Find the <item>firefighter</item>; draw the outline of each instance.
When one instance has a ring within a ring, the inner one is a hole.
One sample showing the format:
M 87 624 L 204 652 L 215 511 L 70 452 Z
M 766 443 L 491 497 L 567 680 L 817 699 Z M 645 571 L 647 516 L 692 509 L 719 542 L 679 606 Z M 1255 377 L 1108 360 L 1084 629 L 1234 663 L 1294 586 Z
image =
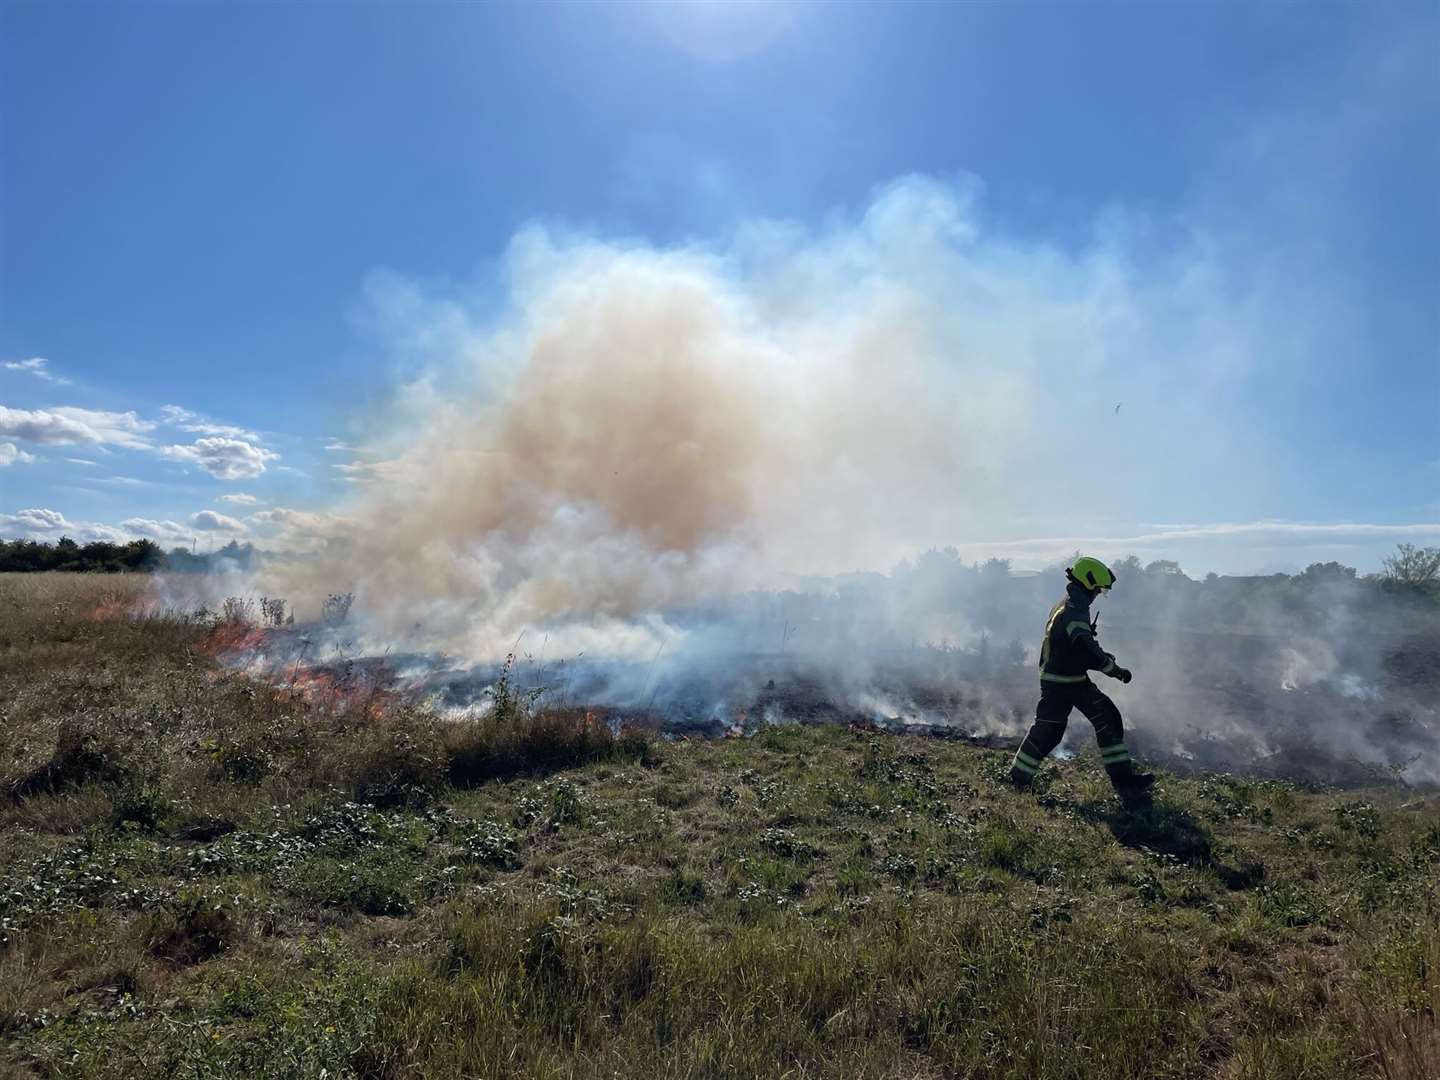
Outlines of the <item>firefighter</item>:
M 1104 767 L 1117 793 L 1127 803 L 1144 803 L 1155 776 L 1137 771 L 1125 744 L 1122 717 L 1114 702 L 1091 681 L 1088 673 L 1094 669 L 1123 683 L 1130 683 L 1133 673 L 1117 664 L 1115 657 L 1100 648 L 1090 610 L 1094 598 L 1113 587 L 1116 575 L 1096 558 L 1080 557 L 1065 571 L 1068 581 L 1066 595 L 1049 613 L 1040 653 L 1041 692 L 1034 723 L 1015 755 L 1010 776 L 1013 783 L 1023 789 L 1031 783 L 1044 758 L 1061 742 L 1072 709 L 1078 708 L 1093 725 Z

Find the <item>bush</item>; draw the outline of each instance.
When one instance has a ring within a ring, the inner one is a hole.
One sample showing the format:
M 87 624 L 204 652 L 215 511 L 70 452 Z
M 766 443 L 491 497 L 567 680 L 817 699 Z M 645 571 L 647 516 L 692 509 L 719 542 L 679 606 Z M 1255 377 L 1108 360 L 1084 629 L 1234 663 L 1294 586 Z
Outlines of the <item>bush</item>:
M 172 803 L 151 785 L 143 783 L 129 783 L 117 790 L 113 798 L 111 822 L 115 828 L 134 827 L 147 832 L 158 831 L 163 821 L 172 812 Z
M 576 709 L 554 709 L 533 714 L 514 709 L 493 712 L 481 718 L 454 723 L 446 734 L 449 780 L 459 786 L 470 786 L 492 780 L 548 773 L 597 761 L 625 761 L 649 764 L 654 762 L 653 741 L 643 732 L 625 729 L 618 736 L 595 714 Z

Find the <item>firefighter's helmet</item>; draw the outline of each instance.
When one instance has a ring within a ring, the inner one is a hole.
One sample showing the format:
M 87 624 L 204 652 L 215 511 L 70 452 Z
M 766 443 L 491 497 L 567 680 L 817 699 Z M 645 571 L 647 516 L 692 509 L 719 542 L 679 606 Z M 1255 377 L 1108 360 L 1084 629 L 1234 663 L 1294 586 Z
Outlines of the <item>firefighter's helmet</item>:
M 1109 590 L 1115 582 L 1115 574 L 1100 560 L 1087 556 L 1081 556 L 1076 559 L 1072 566 L 1067 568 L 1067 577 L 1092 590 Z

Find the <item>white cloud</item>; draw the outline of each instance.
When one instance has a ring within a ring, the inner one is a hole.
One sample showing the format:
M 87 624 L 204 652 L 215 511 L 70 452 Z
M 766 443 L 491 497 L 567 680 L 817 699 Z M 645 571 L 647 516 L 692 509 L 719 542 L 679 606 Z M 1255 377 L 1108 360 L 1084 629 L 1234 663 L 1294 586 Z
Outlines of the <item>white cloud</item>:
M 60 511 L 32 507 L 13 514 L 0 514 L 0 535 L 53 542 L 61 536 L 67 536 L 79 542 L 103 541 L 125 543 L 135 538 L 133 534 L 122 529 L 102 524 L 69 521 Z
M 83 543 L 95 541 L 125 543 L 138 539 L 150 539 L 164 546 L 189 546 L 200 528 L 210 532 L 241 534 L 248 531 L 244 524 L 226 516 L 204 511 L 198 513 L 186 524 L 167 519 L 129 518 L 116 525 L 69 520 L 59 511 L 42 508 L 28 508 L 13 514 L 0 514 L 0 535 L 52 541 L 64 535 Z
M 164 422 L 185 431 L 206 436 L 215 436 L 241 440 L 253 443 L 261 442 L 260 436 L 254 432 L 237 426 L 224 424 L 212 421 L 192 411 L 176 405 L 166 405 L 161 408 L 161 414 Z
M 49 359 L 38 357 L 32 357 L 24 360 L 3 362 L 0 366 L 7 370 L 28 373 L 49 382 L 59 385 L 69 385 L 71 380 L 57 375 L 48 370 Z
M 147 519 L 135 517 L 120 522 L 120 528 L 132 534 L 157 541 L 163 544 L 189 544 L 194 536 L 194 529 L 168 519 L 162 520 Z
M 98 463 L 94 461 L 86 459 L 67 457 L 64 461 L 75 464 L 87 466 L 93 466 L 98 467 Z
M 204 510 L 198 512 L 191 517 L 190 522 L 196 529 L 207 531 L 214 531 L 234 533 L 244 533 L 248 531 L 247 527 L 237 519 L 209 510 Z
M 161 456 L 196 466 L 218 479 L 229 480 L 254 478 L 264 473 L 268 462 L 279 459 L 278 454 L 241 439 L 222 437 L 205 437 L 188 446 L 172 445 L 160 449 Z
M 254 505 L 258 504 L 260 500 L 253 495 L 240 493 L 220 495 L 217 500 L 218 501 L 241 505 Z
M 134 412 L 112 412 L 70 407 L 61 407 L 48 410 L 23 410 L 0 406 L 0 436 L 48 445 L 107 444 L 136 449 L 148 448 L 151 444 L 146 434 L 157 426 L 151 422 L 140 420 Z
M 36 460 L 35 456 L 17 448 L 13 443 L 4 442 L 0 444 L 0 468 L 18 463 L 23 464 L 30 464 Z
M 95 410 L 67 406 L 53 409 L 54 413 L 69 421 L 82 424 L 95 434 L 94 441 L 101 444 L 109 444 L 131 449 L 147 449 L 153 444 L 147 435 L 158 425 L 151 421 L 141 420 L 133 411 L 119 412 Z
M 95 443 L 101 441 L 93 430 L 81 423 L 44 410 L 20 410 L 0 406 L 0 434 L 36 443 L 49 444 Z
M 339 440 L 331 439 L 324 444 L 324 450 L 332 452 L 353 452 L 356 448 Z
M 50 532 L 68 529 L 70 525 L 61 512 L 39 508 L 23 509 L 14 515 L 0 515 L 0 525 L 9 528 L 16 528 L 31 532 Z
M 106 446 L 153 451 L 161 456 L 195 466 L 217 478 L 227 480 L 251 478 L 265 473 L 267 464 L 278 459 L 280 455 L 257 444 L 257 436 L 241 428 L 213 423 L 175 405 L 161 409 L 167 423 L 203 435 L 190 444 L 157 446 L 150 435 L 159 425 L 156 421 L 142 420 L 136 413 L 93 410 L 70 406 L 31 410 L 0 407 L 0 436 L 45 445 L 87 445 L 103 453 Z M 73 463 L 91 465 L 95 462 L 75 458 Z M 120 483 L 140 483 L 122 479 Z

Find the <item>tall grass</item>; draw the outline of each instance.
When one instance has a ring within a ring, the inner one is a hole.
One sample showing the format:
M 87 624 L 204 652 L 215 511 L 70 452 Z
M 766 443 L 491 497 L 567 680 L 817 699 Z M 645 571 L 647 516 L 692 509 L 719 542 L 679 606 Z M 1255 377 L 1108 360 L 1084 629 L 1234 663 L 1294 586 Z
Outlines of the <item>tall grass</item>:
M 889 1077 L 1413 1080 L 1433 1076 L 1440 1047 L 1440 802 L 1385 787 L 1339 793 L 1268 781 L 1163 776 L 1153 812 L 1125 813 L 1091 759 L 1051 765 L 1036 796 L 1005 787 L 1006 755 L 957 745 L 829 728 L 770 728 L 752 739 L 658 743 L 585 709 L 547 710 L 502 678 L 484 715 L 455 722 L 416 703 L 341 686 L 326 694 L 254 679 L 218 664 L 205 621 L 137 616 L 132 581 L 0 579 L 0 1077 Z
M 417 702 L 388 701 L 378 709 L 375 688 L 326 684 L 330 692 L 268 683 L 217 665 L 205 647 L 211 635 L 255 624 L 254 611 L 237 601 L 215 622 L 176 614 L 142 614 L 143 579 L 17 574 L 0 576 L 0 693 L 6 702 L 6 739 L 0 751 L 0 790 L 11 795 L 10 815 L 17 815 L 15 802 L 46 796 L 64 798 L 88 785 L 140 784 L 188 794 L 201 803 L 264 805 L 293 799 L 315 789 L 340 786 L 355 798 L 385 805 L 422 804 L 447 783 L 472 784 L 498 777 L 542 773 L 608 758 L 635 760 L 647 754 L 648 739 L 640 732 L 613 733 L 608 725 L 574 710 L 534 710 L 502 677 L 493 709 L 485 719 L 449 722 Z M 276 623 L 281 602 L 265 600 L 268 621 Z

